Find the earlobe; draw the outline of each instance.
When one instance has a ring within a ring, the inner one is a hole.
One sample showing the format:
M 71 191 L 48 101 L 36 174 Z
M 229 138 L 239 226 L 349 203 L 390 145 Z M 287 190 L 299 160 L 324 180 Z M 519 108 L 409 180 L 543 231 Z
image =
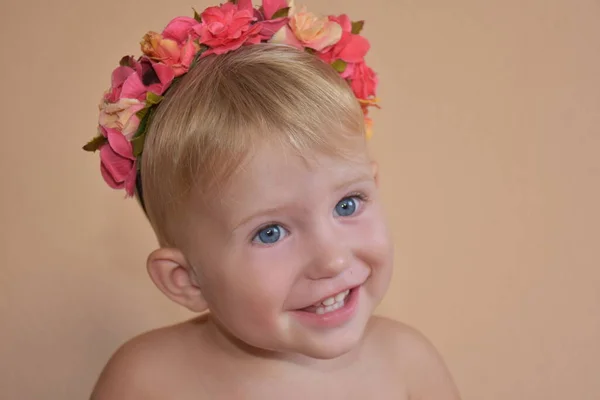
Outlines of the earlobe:
M 186 258 L 178 249 L 166 248 L 160 248 L 150 254 L 147 261 L 147 271 L 155 285 L 170 299 L 194 312 L 204 312 L 208 307 L 196 280 L 194 272 L 187 262 Z

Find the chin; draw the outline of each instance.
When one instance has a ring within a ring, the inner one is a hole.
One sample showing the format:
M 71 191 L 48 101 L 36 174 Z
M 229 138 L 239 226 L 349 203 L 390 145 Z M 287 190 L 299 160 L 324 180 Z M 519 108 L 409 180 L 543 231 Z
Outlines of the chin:
M 309 328 L 299 329 L 292 340 L 294 344 L 290 350 L 311 358 L 324 360 L 338 358 L 352 351 L 360 346 L 371 314 L 364 303 L 361 308 L 352 320 L 341 326 L 331 329 L 319 329 Z
M 327 340 L 318 340 L 312 343 L 308 343 L 297 351 L 305 356 L 316 359 L 325 360 L 334 359 L 342 356 L 357 348 L 360 344 L 363 331 L 359 332 L 348 332 L 344 334 L 340 334 Z

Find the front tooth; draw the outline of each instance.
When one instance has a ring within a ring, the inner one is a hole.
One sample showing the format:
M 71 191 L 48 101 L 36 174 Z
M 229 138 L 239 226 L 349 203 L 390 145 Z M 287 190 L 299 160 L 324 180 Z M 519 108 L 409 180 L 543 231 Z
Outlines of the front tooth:
M 323 301 L 322 304 L 327 307 L 332 305 L 336 302 L 336 298 L 334 297 L 330 297 Z
M 345 291 L 340 293 L 335 296 L 335 301 L 338 302 L 342 301 L 347 296 L 347 292 Z

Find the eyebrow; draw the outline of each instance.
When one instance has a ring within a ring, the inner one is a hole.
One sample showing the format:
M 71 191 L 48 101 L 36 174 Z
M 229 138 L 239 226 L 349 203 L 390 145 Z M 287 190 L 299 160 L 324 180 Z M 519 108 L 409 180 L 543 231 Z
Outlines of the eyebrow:
M 264 209 L 262 209 L 242 219 L 234 225 L 233 232 L 246 224 L 250 221 L 254 219 L 262 216 L 271 214 L 280 213 L 284 210 L 288 208 L 292 208 L 291 202 L 287 204 L 271 207 Z M 344 181 L 341 183 L 334 186 L 334 191 L 338 192 L 349 187 L 363 182 L 372 181 L 373 179 L 370 174 L 362 174 L 351 179 Z
M 286 208 L 289 208 L 286 206 L 276 206 L 272 207 L 258 211 L 242 219 L 234 226 L 233 231 L 235 231 L 241 227 L 245 225 L 250 221 L 259 217 L 266 215 L 272 214 L 279 213 Z
M 358 176 L 356 176 L 356 177 L 343 182 L 335 186 L 334 189 L 336 192 L 349 187 L 363 182 L 372 181 L 373 177 L 369 174 L 362 174 Z

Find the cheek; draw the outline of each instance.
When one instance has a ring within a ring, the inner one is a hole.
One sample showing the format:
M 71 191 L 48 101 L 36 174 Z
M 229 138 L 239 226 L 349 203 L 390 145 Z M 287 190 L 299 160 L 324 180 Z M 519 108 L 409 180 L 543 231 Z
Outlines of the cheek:
M 209 290 L 219 313 L 232 319 L 232 323 L 239 321 L 246 324 L 269 324 L 281 311 L 293 281 L 293 276 L 289 262 L 284 259 L 286 252 L 273 248 L 253 249 L 229 262 L 227 267 L 220 275 L 214 277 L 215 285 Z
M 390 233 L 388 227 L 381 209 L 377 207 L 372 209 L 361 222 L 360 227 L 355 237 L 357 255 L 361 258 L 373 268 L 391 270 L 393 258 L 393 245 Z

